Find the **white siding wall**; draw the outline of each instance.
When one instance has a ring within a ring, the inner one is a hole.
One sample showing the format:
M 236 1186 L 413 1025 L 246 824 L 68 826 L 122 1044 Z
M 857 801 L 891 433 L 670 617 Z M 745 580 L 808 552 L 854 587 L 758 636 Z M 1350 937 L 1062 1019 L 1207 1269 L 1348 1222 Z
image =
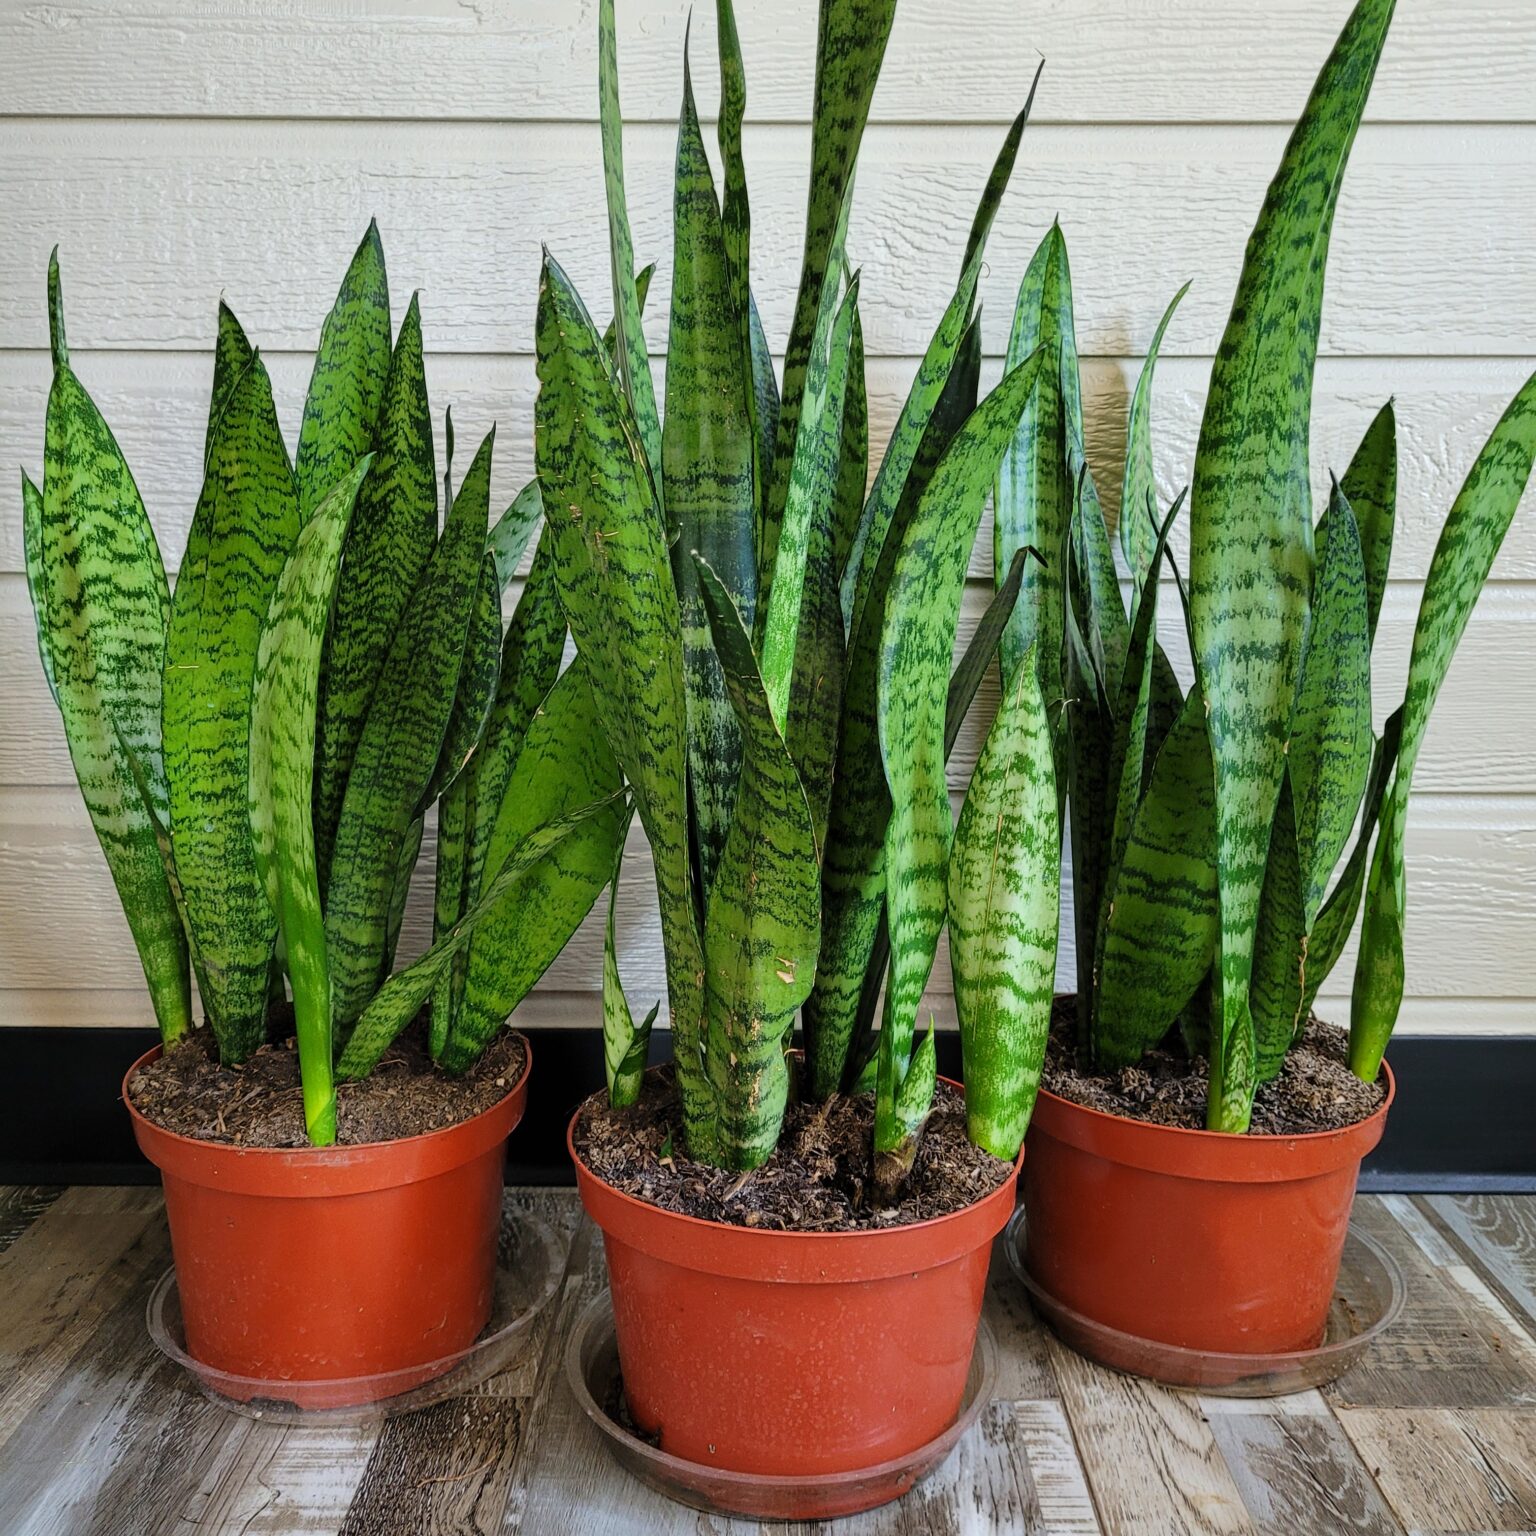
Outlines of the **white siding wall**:
M 607 264 L 597 131 L 594 0 L 287 0 L 0 0 L 0 465 L 39 470 L 48 363 L 42 286 L 49 247 L 61 245 L 73 360 L 120 438 L 173 564 L 196 498 L 215 303 L 225 295 L 269 361 L 284 425 L 294 435 L 315 332 L 368 216 L 380 218 L 397 316 L 420 287 L 435 414 L 453 404 L 461 446 L 498 421 L 497 495 L 505 500 L 530 472 L 535 278 L 545 240 L 600 310 Z M 1162 304 L 1186 277 L 1195 281 L 1165 344 L 1154 409 L 1164 495 L 1187 479 L 1209 367 L 1251 223 L 1291 122 L 1348 8 L 1346 0 L 902 0 L 861 163 L 851 254 L 862 269 L 874 437 L 881 443 L 953 282 L 979 185 L 1041 53 L 1047 67 L 982 285 L 994 378 L 1018 279 L 1038 238 L 1059 215 L 1072 252 L 1093 464 L 1113 515 L 1128 394 Z M 1397 558 L 1383 621 L 1382 715 L 1400 694 L 1418 595 L 1441 519 L 1479 443 L 1536 360 L 1536 12 L 1530 0 L 1402 0 L 1338 211 L 1317 383 L 1314 475 L 1321 489 L 1387 396 L 1396 396 L 1402 448 Z M 1408 839 L 1410 959 L 1403 1029 L 1536 1030 L 1536 498 L 1518 517 L 1460 653 L 1424 751 Z M 21 571 L 19 499 L 10 490 L 0 543 L 0 1025 L 149 1021 L 133 948 L 78 795 L 39 669 Z M 755 283 L 770 336 L 784 341 L 798 268 L 814 47 L 814 0 L 737 0 L 748 74 Z M 620 0 L 619 17 L 631 207 L 638 253 L 663 265 L 646 326 L 654 351 L 664 349 L 671 170 L 687 5 L 680 0 Z M 591 1022 L 601 954 L 599 924 L 590 921 L 525 1009 L 537 1021 Z M 662 964 L 647 865 L 626 864 L 622 964 L 639 1007 L 659 991 Z M 715 100 L 713 6 L 694 10 L 694 72 L 703 113 Z M 424 878 L 407 922 L 406 953 L 420 949 L 427 927 Z M 967 609 L 974 620 L 987 583 L 985 528 Z M 978 745 L 973 731 L 956 767 L 962 784 Z M 1328 990 L 1348 993 L 1349 955 Z

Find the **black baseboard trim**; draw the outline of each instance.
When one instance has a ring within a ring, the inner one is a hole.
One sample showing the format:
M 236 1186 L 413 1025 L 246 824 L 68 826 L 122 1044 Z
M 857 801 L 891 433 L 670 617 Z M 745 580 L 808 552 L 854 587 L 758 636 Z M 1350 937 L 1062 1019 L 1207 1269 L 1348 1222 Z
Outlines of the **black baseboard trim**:
M 1362 1174 L 1361 1189 L 1385 1192 L 1536 1191 L 1536 1037 L 1462 1036 L 1406 1036 L 1388 1053 L 1399 1085 L 1383 1141 Z M 118 1093 L 126 1066 L 155 1042 L 147 1029 L 15 1027 L 0 1034 L 0 1183 L 153 1183 L 155 1174 L 138 1152 Z M 533 1046 L 533 1075 L 525 1118 L 509 1142 L 508 1182 L 559 1186 L 573 1182 L 563 1136 L 575 1105 L 604 1082 L 600 1029 L 547 1027 L 527 1030 Z M 939 1036 L 940 1071 L 959 1077 L 958 1038 L 952 1033 Z M 670 1056 L 670 1037 L 656 1036 L 654 1059 Z

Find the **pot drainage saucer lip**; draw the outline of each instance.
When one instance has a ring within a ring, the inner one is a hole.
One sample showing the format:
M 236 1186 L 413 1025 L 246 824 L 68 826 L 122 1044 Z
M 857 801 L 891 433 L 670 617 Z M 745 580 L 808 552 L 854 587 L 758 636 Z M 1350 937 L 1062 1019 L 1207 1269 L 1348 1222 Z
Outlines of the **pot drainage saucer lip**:
M 563 1246 L 547 1221 L 515 1208 L 508 1213 L 499 1235 L 491 1316 L 482 1332 L 470 1346 L 438 1359 L 383 1373 L 348 1378 L 267 1380 L 227 1373 L 197 1360 L 188 1353 L 174 1266 L 166 1270 L 151 1292 L 145 1313 L 150 1339 L 166 1357 L 184 1369 L 210 1401 L 241 1416 L 273 1423 L 313 1427 L 366 1424 L 409 1413 L 468 1391 L 517 1361 L 531 1330 L 558 1287 L 563 1270 Z
M 1047 1292 L 1026 1268 L 1023 1258 L 1027 1225 L 1026 1208 L 1020 1204 L 1004 1231 L 1004 1247 L 1011 1270 L 1027 1291 L 1038 1313 L 1064 1343 L 1093 1361 L 1128 1374 L 1212 1396 L 1254 1398 L 1280 1396 L 1325 1385 L 1346 1373 L 1396 1320 L 1404 1302 L 1405 1288 L 1401 1270 L 1389 1252 L 1371 1234 L 1352 1224 L 1346 1238 L 1323 1343 L 1313 1349 L 1270 1353 L 1231 1353 L 1190 1348 L 1125 1333 L 1079 1313 Z
M 841 1473 L 781 1476 L 734 1471 L 688 1461 L 657 1448 L 617 1422 L 602 1405 L 618 1382 L 618 1355 L 611 1302 L 606 1290 L 586 1307 L 575 1325 L 565 1350 L 566 1380 L 577 1403 L 602 1436 L 612 1457 L 638 1480 L 668 1498 L 707 1513 L 777 1521 L 824 1520 L 873 1508 L 905 1495 L 920 1480 L 938 1468 L 991 1401 L 997 1368 L 997 1350 L 989 1324 L 982 1318 L 958 1417 L 941 1435 L 907 1455 L 866 1468 Z

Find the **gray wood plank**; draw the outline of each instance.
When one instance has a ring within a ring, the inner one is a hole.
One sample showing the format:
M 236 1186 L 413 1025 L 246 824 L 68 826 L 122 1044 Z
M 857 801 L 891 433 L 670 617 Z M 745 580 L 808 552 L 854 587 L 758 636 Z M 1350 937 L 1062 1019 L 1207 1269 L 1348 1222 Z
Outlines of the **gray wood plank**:
M 1422 1197 L 1419 1203 L 1454 1233 L 1491 1285 L 1518 1313 L 1529 1328 L 1536 1328 L 1536 1196 L 1469 1194 Z
M 1406 1301 L 1398 1322 L 1374 1345 L 1358 1366 L 1325 1390 L 1334 1406 L 1397 1408 L 1536 1406 L 1536 1345 L 1469 1266 L 1452 1262 L 1458 1257 L 1438 1233 L 1418 1231 L 1423 1221 L 1409 1204 L 1403 1222 L 1381 1200 L 1360 1199 L 1354 1217 L 1387 1248 L 1401 1268 L 1406 1286 Z
M 48 1209 L 64 1192 L 64 1186 L 26 1185 L 0 1186 L 0 1253 L 4 1253 L 31 1224 Z

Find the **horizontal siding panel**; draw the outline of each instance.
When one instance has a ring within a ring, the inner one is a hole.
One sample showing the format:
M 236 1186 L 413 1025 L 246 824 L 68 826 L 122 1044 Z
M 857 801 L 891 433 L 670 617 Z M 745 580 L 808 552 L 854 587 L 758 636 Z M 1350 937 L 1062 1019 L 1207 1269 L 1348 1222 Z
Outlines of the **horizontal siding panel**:
M 1319 364 L 1314 409 L 1314 483 L 1321 506 L 1331 470 L 1340 474 L 1380 404 L 1395 395 L 1400 438 L 1400 497 L 1393 574 L 1402 579 L 1423 578 L 1447 509 L 1487 434 L 1536 361 L 1328 359 Z M 75 367 L 110 423 L 136 476 L 169 566 L 178 562 L 199 491 L 212 354 L 90 352 L 71 316 Z M 443 408 L 453 406 L 458 448 L 466 461 L 493 420 L 499 424 L 493 480 L 494 505 L 504 506 L 532 473 L 532 424 L 537 385 L 532 358 L 429 353 L 426 366 L 441 465 Z M 1165 504 L 1189 478 L 1210 369 L 1207 359 L 1170 357 L 1160 363 L 1153 403 L 1157 466 Z M 1134 358 L 1089 358 L 1082 364 L 1088 449 L 1107 512 L 1117 514 L 1128 400 L 1142 365 Z M 50 365 L 46 351 L 0 354 L 0 463 L 11 476 L 19 463 L 38 476 Z M 868 366 L 872 443 L 885 443 L 917 366 L 913 358 L 872 358 Z M 311 365 L 308 355 L 265 353 L 289 445 L 294 444 Z M 1516 518 L 1494 571 L 1498 580 L 1536 580 L 1536 509 L 1533 505 Z M 0 504 L 12 508 L 0 521 L 0 572 L 22 568 L 20 525 L 12 482 L 0 482 Z M 973 575 L 990 571 L 990 520 L 979 537 Z M 984 388 L 997 379 L 1002 365 L 995 357 L 985 367 Z M 1174 544 L 1181 562 L 1187 544 L 1182 517 Z M 665 372 L 655 359 L 658 392 Z
M 1530 752 L 1530 706 L 1536 699 L 1536 649 L 1529 640 L 1536 623 L 1536 585 L 1488 588 L 1474 613 L 1430 723 L 1415 778 L 1415 787 L 1429 792 L 1536 795 L 1536 757 Z M 0 675 L 11 680 L 0 716 L 0 786 L 69 788 L 75 782 L 56 707 L 48 692 L 37 657 L 34 621 L 21 577 L 0 577 Z M 1402 700 L 1421 590 L 1417 585 L 1392 585 L 1386 595 L 1376 644 L 1374 693 L 1377 729 Z M 964 791 L 998 700 L 995 668 L 985 679 L 959 737 L 950 766 L 950 785 Z M 1159 628 L 1166 648 L 1186 686 L 1192 675 L 1176 593 L 1169 587 L 1160 599 Z M 956 645 L 965 646 L 990 596 L 990 588 L 974 582 L 966 592 Z
M 281 6 L 226 0 L 51 0 L 7 7 L 0 17 L 1 100 L 10 114 L 591 119 L 596 97 L 596 9 L 591 0 L 371 0 L 363 7 L 326 0 L 289 0 Z M 960 9 L 944 0 L 903 0 L 873 108 L 877 119 L 1005 121 L 1016 111 L 1038 55 L 1049 61 L 1037 111 L 1050 121 L 1288 120 L 1295 115 L 1346 14 L 1345 0 L 1288 0 L 1278 5 L 1233 4 L 1233 0 L 970 0 Z M 1530 121 L 1532 111 L 1528 62 L 1536 48 L 1536 13 L 1526 0 L 1466 0 L 1400 7 L 1370 107 L 1375 117 Z M 737 6 L 754 117 L 793 121 L 807 116 L 814 65 L 816 0 L 752 0 Z M 669 121 L 677 111 L 687 0 L 647 0 L 618 7 L 625 108 L 631 117 Z M 714 7 L 693 6 L 695 76 L 706 106 L 714 101 Z
M 203 345 L 221 292 L 266 348 L 309 349 L 345 264 L 371 214 L 380 218 L 399 302 L 419 284 L 428 344 L 457 351 L 531 352 L 540 241 L 547 243 L 601 313 L 608 267 L 597 128 L 587 125 L 207 123 L 190 134 L 183 123 L 35 121 L 7 134 L 0 156 L 8 213 L 0 232 L 0 347 L 40 347 L 47 341 L 41 295 L 48 249 L 61 245 L 71 333 L 78 345 L 176 349 Z M 1115 356 L 1140 351 L 1171 293 L 1188 277 L 1195 283 L 1165 344 L 1170 354 L 1211 355 L 1227 316 L 1245 243 L 1286 134 L 1280 127 L 1143 128 L 1044 128 L 1027 136 L 1014 189 L 999 218 L 982 287 L 992 350 L 1001 350 L 1019 277 L 1052 216 L 1059 216 L 1072 245 L 1083 351 Z M 1385 126 L 1362 131 L 1338 209 L 1321 340 L 1326 354 L 1536 354 L 1536 128 Z M 920 355 L 955 283 L 965 231 L 1000 137 L 991 127 L 874 127 L 863 148 L 849 253 L 864 270 L 865 336 L 874 354 Z M 803 227 L 808 129 L 764 126 L 748 134 L 757 290 L 770 339 L 787 336 Z M 674 131 L 644 125 L 629 133 L 626 154 L 636 249 L 644 260 L 670 252 Z M 654 348 L 664 345 L 666 304 L 659 294 L 647 330 Z
M 1408 993 L 1425 999 L 1465 996 L 1536 997 L 1536 945 L 1511 943 L 1536 905 L 1536 797 L 1421 798 L 1413 806 L 1408 832 Z M 10 986 L 25 989 L 125 987 L 138 977 L 137 958 L 99 850 L 74 790 L 7 790 L 0 802 L 0 974 Z M 661 945 L 648 857 L 636 830 L 621 878 L 618 932 L 620 962 L 633 1004 L 645 1010 L 664 987 Z M 603 941 L 601 901 L 543 980 L 554 991 L 589 991 L 600 981 Z M 402 961 L 424 949 L 430 929 L 431 833 L 402 929 Z M 1059 978 L 1072 975 L 1071 926 L 1064 924 Z M 933 991 L 949 991 L 947 952 L 941 945 Z M 1351 949 L 1335 974 L 1335 988 L 1347 989 Z

